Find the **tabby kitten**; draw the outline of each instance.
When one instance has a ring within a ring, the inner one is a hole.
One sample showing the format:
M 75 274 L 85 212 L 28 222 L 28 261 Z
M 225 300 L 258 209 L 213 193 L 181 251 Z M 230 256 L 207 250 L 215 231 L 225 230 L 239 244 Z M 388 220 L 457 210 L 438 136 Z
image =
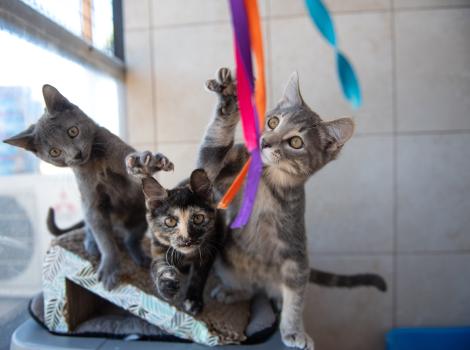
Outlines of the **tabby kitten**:
M 215 257 L 222 244 L 224 236 L 224 226 L 213 199 L 212 185 L 203 169 L 193 170 L 188 183 L 184 183 L 171 190 L 164 189 L 149 173 L 146 169 L 146 165 L 152 160 L 151 152 L 134 153 L 127 157 L 126 162 L 129 173 L 142 178 L 142 188 L 145 196 L 147 209 L 147 219 L 150 229 L 152 242 L 151 251 L 152 256 L 151 273 L 158 292 L 165 300 L 174 301 L 178 293 L 182 288 L 183 277 L 189 273 L 189 283 L 183 301 L 182 306 L 185 311 L 194 315 L 200 312 L 203 307 L 203 293 L 207 278 Z
M 4 141 L 9 144 L 26 149 L 48 163 L 61 167 L 70 167 L 74 172 L 80 193 L 85 217 L 85 227 L 86 237 L 84 244 L 86 251 L 93 256 L 102 255 L 98 270 L 98 278 L 108 290 L 114 288 L 118 281 L 119 267 L 117 238 L 122 237 L 129 254 L 136 263 L 142 266 L 147 265 L 151 261 L 142 252 L 140 244 L 147 228 L 145 217 L 145 203 L 139 182 L 127 174 L 124 159 L 134 149 L 106 129 L 99 126 L 78 107 L 70 102 L 56 89 L 49 85 L 43 85 L 43 92 L 46 108 L 44 113 L 38 121 L 23 132 Z M 170 170 L 174 167 L 164 156 L 160 156 L 152 171 Z M 51 210 L 48 221 L 49 227 L 54 229 L 53 214 Z M 59 229 L 52 232 L 60 235 L 64 230 Z
M 309 269 L 304 213 L 305 209 L 305 197 L 304 184 L 315 172 L 337 157 L 343 146 L 353 134 L 354 124 L 351 118 L 343 118 L 332 121 L 324 121 L 304 103 L 300 93 L 297 74 L 293 74 L 279 103 L 266 115 L 266 124 L 260 140 L 263 165 L 263 171 L 255 204 L 250 220 L 245 227 L 228 231 L 224 248 L 215 263 L 215 270 L 223 282 L 212 291 L 212 296 L 222 302 L 231 302 L 249 298 L 258 291 L 264 291 L 271 297 L 282 302 L 280 330 L 284 345 L 305 349 L 313 349 L 313 342 L 304 329 L 302 314 L 305 290 L 311 277 L 321 284 L 350 286 L 362 284 L 373 285 L 380 289 L 385 289 L 385 283 L 379 276 L 371 274 L 359 275 L 352 279 L 347 276 L 338 276 Z M 208 89 L 217 93 L 219 100 L 214 118 L 207 129 L 199 154 L 198 166 L 204 168 L 213 182 L 217 198 L 224 193 L 249 157 L 249 153 L 244 145 L 234 145 L 234 133 L 239 120 L 235 83 L 228 68 L 221 68 L 218 73 L 218 80 L 211 80 L 206 83 Z M 232 222 L 240 206 L 242 197 L 238 196 L 226 213 L 226 223 Z

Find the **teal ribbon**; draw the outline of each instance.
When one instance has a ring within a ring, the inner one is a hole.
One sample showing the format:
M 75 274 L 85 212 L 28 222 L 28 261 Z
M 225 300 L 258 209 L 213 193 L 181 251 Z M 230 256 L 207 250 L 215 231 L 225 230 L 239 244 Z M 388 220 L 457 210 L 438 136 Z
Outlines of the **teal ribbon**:
M 339 49 L 335 32 L 334 25 L 328 10 L 322 2 L 321 0 L 305 0 L 307 9 L 312 20 L 319 31 L 325 39 L 333 48 L 336 54 L 336 62 L 338 75 L 343 93 L 346 98 L 354 108 L 358 108 L 362 103 L 361 91 L 357 77 L 351 64 L 343 53 Z

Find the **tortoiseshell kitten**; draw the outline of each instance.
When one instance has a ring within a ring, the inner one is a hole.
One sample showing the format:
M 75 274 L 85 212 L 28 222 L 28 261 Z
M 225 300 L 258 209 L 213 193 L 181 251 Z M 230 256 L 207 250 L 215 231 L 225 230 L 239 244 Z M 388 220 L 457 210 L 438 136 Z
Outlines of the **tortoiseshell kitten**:
M 194 315 L 200 312 L 203 307 L 203 293 L 207 278 L 215 258 L 222 245 L 224 237 L 224 226 L 217 209 L 213 196 L 211 183 L 203 169 L 197 169 L 192 172 L 189 180 L 170 190 L 163 188 L 150 174 L 146 169 L 147 165 L 152 162 L 153 157 L 150 152 L 143 152 L 130 154 L 125 161 L 129 173 L 142 179 L 142 186 L 147 209 L 146 217 L 150 228 L 152 244 L 151 249 L 152 260 L 151 267 L 151 273 L 158 292 L 164 299 L 175 302 L 177 296 L 182 288 L 183 277 L 189 273 L 189 283 L 181 306 L 187 312 Z

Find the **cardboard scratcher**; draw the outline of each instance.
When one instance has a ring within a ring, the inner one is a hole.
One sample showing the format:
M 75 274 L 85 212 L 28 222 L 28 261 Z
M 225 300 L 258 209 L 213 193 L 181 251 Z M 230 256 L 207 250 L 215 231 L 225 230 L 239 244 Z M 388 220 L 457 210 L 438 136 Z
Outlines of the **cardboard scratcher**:
M 195 318 L 174 306 L 158 298 L 148 271 L 135 265 L 126 253 L 121 253 L 120 259 L 122 272 L 119 286 L 109 292 L 97 279 L 98 260 L 88 255 L 83 248 L 84 231 L 78 230 L 54 239 L 44 259 L 43 270 L 44 324 L 53 333 L 71 333 L 90 318 L 103 304 L 103 299 L 174 336 L 210 346 L 245 342 L 244 331 L 249 319 L 250 307 L 248 301 L 228 305 L 219 303 L 209 298 L 207 294 L 214 282 L 212 277 L 205 288 L 205 306 L 203 312 Z M 145 240 L 142 245 L 148 250 L 150 242 Z

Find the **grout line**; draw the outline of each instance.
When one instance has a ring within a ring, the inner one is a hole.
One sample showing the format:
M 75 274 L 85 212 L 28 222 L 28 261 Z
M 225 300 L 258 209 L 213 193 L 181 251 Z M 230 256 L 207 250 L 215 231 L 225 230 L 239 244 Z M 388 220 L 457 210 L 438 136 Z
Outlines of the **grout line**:
M 407 12 L 432 10 L 455 9 L 463 9 L 470 8 L 470 5 L 449 5 L 421 7 L 399 8 L 395 8 L 392 4 L 391 8 L 383 9 L 369 9 L 347 10 L 330 11 L 336 17 L 346 15 L 356 15 L 365 14 Z M 230 18 L 222 20 L 215 20 L 195 22 L 178 23 L 158 25 L 153 25 L 150 23 L 149 29 L 154 30 L 174 29 L 212 25 L 230 24 Z M 285 15 L 271 15 L 261 16 L 261 20 L 281 20 L 286 19 L 307 18 L 308 16 L 306 12 L 304 13 Z M 135 27 L 126 28 L 126 31 L 135 31 L 144 30 L 147 28 Z M 151 7 L 152 2 L 150 2 Z M 269 7 L 268 3 L 267 7 Z
M 153 136 L 153 147 L 155 151 L 157 147 L 157 128 L 158 120 L 156 102 L 156 87 L 155 64 L 154 39 L 153 31 L 152 27 L 153 21 L 153 2 L 149 0 L 148 4 L 149 18 L 149 39 L 150 61 L 150 67 L 151 73 L 150 71 L 151 87 L 151 95 L 152 113 L 151 113 L 153 124 L 152 122 L 153 130 L 152 129 Z
M 393 186 L 393 252 L 393 269 L 392 320 L 393 327 L 397 327 L 398 303 L 398 287 L 398 261 L 397 257 L 398 251 L 398 152 L 398 139 L 397 135 L 398 127 L 398 120 L 397 111 L 398 107 L 397 92 L 397 68 L 395 21 L 395 10 L 392 3 L 392 8 L 390 21 L 391 35 L 392 75 L 392 105 L 393 127 L 392 158 Z
M 469 4 L 457 4 L 455 5 L 434 5 L 430 6 L 422 7 L 417 6 L 404 8 L 404 7 L 394 9 L 395 12 L 413 12 L 417 11 L 436 10 L 441 10 L 450 9 L 448 10 L 455 9 L 463 9 L 470 8 Z
M 386 256 L 392 256 L 394 255 L 393 251 L 387 251 L 367 252 L 363 252 L 341 251 L 336 251 L 338 252 L 330 251 L 315 251 L 314 249 L 310 251 L 311 255 L 315 257 L 321 256 L 325 257 L 332 256 L 340 256 L 361 257 L 365 257 Z
M 470 129 L 450 129 L 448 130 L 432 130 L 412 131 L 400 131 L 402 132 L 397 131 L 396 135 L 403 136 L 401 135 L 406 136 L 411 135 L 415 136 L 426 135 L 436 135 L 457 134 L 468 134 L 470 133 Z
M 364 14 L 379 14 L 391 12 L 391 9 L 366 9 L 362 10 L 349 10 L 329 11 L 335 17 L 351 15 Z M 270 19 L 277 20 L 289 19 L 304 18 L 309 18 L 308 12 L 305 9 L 305 12 L 301 13 L 289 14 L 285 15 L 281 14 L 269 16 Z
M 335 252 L 333 251 L 319 251 L 311 250 L 309 253 L 316 257 L 321 256 L 325 257 L 332 256 L 339 256 L 362 257 L 387 256 L 392 256 L 394 259 L 403 256 L 432 256 L 455 255 L 470 255 L 470 250 L 447 250 L 425 251 L 415 250 L 406 252 L 390 251 L 364 252 L 340 251 Z
M 266 97 L 267 102 L 273 103 L 272 79 L 272 46 L 271 25 L 271 21 L 268 15 L 265 23 L 267 23 L 266 30 L 266 37 L 267 47 L 265 61 L 267 61 L 267 72 L 268 77 L 267 82 L 267 91 L 268 93 Z M 267 0 L 266 5 L 266 10 L 269 15 L 271 8 L 271 2 Z M 268 109 L 268 105 L 266 103 L 266 113 Z
M 145 30 L 150 30 L 150 26 L 146 27 L 135 27 L 127 28 L 125 29 L 125 33 L 140 32 L 147 31 Z
M 231 21 L 230 22 L 230 18 L 229 18 L 225 20 L 214 20 L 210 21 L 194 22 L 179 23 L 159 25 L 151 26 L 151 29 L 158 30 L 174 29 L 185 28 L 202 27 L 212 25 L 230 25 Z
M 464 129 L 432 130 L 427 130 L 405 131 L 399 131 L 396 129 L 391 132 L 369 132 L 357 133 L 354 135 L 359 137 L 382 136 L 420 136 L 441 135 L 465 134 L 470 134 L 470 129 Z M 392 91 L 392 96 L 394 93 Z M 397 127 L 397 125 L 393 127 Z

